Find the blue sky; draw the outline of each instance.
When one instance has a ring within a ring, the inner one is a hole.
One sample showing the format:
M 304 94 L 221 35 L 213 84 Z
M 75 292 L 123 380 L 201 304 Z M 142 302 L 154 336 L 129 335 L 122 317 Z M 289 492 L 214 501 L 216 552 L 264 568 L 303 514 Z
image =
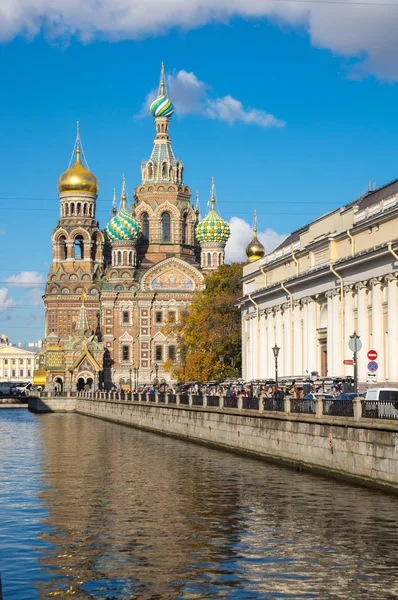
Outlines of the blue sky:
M 74 141 L 76 120 L 80 120 L 83 144 L 90 168 L 99 179 L 98 219 L 104 228 L 109 217 L 114 186 L 120 191 L 122 174 L 126 175 L 130 197 L 140 181 L 140 161 L 150 156 L 154 130 L 153 119 L 141 116 L 148 93 L 157 87 L 161 60 L 165 61 L 171 99 L 177 104 L 170 131 L 175 153 L 185 163 L 185 182 L 200 194 L 202 214 L 206 209 L 211 180 L 215 176 L 219 211 L 227 221 L 236 216 L 233 258 L 237 257 L 247 241 L 254 208 L 258 213 L 258 226 L 269 249 L 279 240 L 278 234 L 287 234 L 327 210 L 351 201 L 366 190 L 370 180 L 380 185 L 398 177 L 397 129 L 398 88 L 395 81 L 396 46 L 384 48 L 381 54 L 373 41 L 366 47 L 367 28 L 363 26 L 364 43 L 342 53 L 345 41 L 322 38 L 302 22 L 276 21 L 260 15 L 248 20 L 236 15 L 226 21 L 205 15 L 199 22 L 153 31 L 145 21 L 138 35 L 133 26 L 115 30 L 110 41 L 99 25 L 92 39 L 81 41 L 82 32 L 72 35 L 33 27 L 28 37 L 22 24 L 6 27 L 0 16 L 0 109 L 2 129 L 0 140 L 1 177 L 0 184 L 0 246 L 1 250 L 0 333 L 7 333 L 13 342 L 29 342 L 43 337 L 43 316 L 40 295 L 51 257 L 50 234 L 59 216 L 57 177 L 67 167 Z

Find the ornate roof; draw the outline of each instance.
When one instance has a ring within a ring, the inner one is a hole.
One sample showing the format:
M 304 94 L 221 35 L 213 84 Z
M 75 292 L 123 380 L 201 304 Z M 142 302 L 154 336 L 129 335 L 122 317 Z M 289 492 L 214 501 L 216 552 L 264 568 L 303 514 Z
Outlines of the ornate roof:
M 214 177 L 212 181 L 211 206 L 210 210 L 206 217 L 197 224 L 195 231 L 196 236 L 200 243 L 212 242 L 213 243 L 226 243 L 230 236 L 230 229 L 229 224 L 218 215 L 215 209 Z
M 122 202 L 119 212 L 116 211 L 116 191 L 115 189 L 113 202 L 114 206 L 113 211 L 114 215 L 106 227 L 106 231 L 108 236 L 111 241 L 136 241 L 140 232 L 138 224 L 133 215 L 129 213 L 126 206 L 127 202 L 127 198 L 125 186 L 125 180 L 123 176 Z

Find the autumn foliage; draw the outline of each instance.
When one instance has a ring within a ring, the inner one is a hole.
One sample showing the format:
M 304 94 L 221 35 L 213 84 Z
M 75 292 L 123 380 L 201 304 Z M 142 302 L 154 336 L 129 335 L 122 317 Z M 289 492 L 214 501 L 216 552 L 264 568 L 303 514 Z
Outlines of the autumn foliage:
M 163 330 L 166 334 L 172 331 L 177 336 L 178 356 L 178 363 L 165 363 L 165 368 L 171 372 L 174 378 L 180 381 L 208 381 L 240 376 L 241 370 L 241 322 L 240 311 L 235 305 L 236 301 L 242 294 L 242 264 L 235 263 L 231 265 L 223 265 L 215 272 L 206 277 L 204 290 L 195 295 L 194 299 L 188 310 L 180 316 L 178 323 L 167 323 Z

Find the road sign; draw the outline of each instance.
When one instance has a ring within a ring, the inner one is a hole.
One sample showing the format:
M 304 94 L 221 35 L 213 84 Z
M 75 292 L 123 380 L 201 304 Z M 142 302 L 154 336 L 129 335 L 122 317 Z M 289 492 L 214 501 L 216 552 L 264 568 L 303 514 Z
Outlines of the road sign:
M 355 362 L 351 359 L 345 359 L 343 362 L 344 365 L 353 365 L 354 363 Z
M 378 363 L 374 361 L 370 361 L 367 366 L 369 372 L 371 373 L 375 373 L 378 369 Z
M 366 383 L 371 383 L 369 384 L 377 383 L 377 373 L 367 373 L 366 378 Z
M 378 355 L 378 353 L 374 350 L 369 350 L 367 354 L 368 359 L 371 361 L 375 361 L 377 359 Z
M 349 348 L 352 352 L 358 352 L 361 350 L 362 346 L 362 342 L 359 338 L 355 337 L 357 338 L 351 338 L 348 344 Z

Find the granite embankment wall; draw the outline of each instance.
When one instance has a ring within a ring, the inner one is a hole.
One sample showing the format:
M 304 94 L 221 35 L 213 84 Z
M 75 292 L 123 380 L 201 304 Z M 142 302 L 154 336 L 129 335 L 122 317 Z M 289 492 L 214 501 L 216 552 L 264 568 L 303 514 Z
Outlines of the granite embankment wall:
M 188 440 L 203 443 L 302 468 L 398 492 L 398 424 L 386 422 L 355 422 L 347 418 L 304 415 L 259 413 L 241 410 L 154 404 L 127 401 L 79 398 L 30 399 L 30 409 L 41 413 L 46 406 L 49 411 L 69 412 L 74 410 L 78 413 Z

